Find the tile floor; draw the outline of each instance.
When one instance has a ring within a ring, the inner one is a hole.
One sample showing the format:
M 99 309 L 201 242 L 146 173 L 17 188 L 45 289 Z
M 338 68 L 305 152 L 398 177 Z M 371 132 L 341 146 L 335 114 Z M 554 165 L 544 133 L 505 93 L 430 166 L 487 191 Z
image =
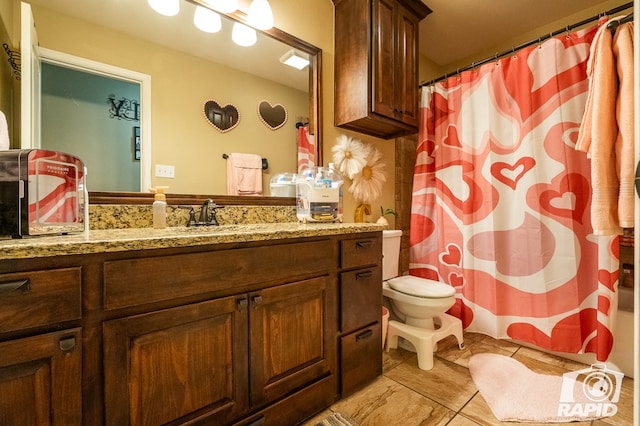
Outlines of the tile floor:
M 419 425 L 423 426 L 502 425 L 535 425 L 535 423 L 500 422 L 495 417 L 475 386 L 468 369 L 468 361 L 472 354 L 488 352 L 511 356 L 537 373 L 561 375 L 565 372 L 586 368 L 583 364 L 557 357 L 503 340 L 498 340 L 476 333 L 465 333 L 465 350 L 458 349 L 457 341 L 451 336 L 439 343 L 439 349 L 434 358 L 434 368 L 429 371 L 420 370 L 417 365 L 417 357 L 414 353 L 399 349 L 383 353 L 383 375 L 363 389 L 336 403 L 323 413 L 304 423 L 304 426 L 313 426 L 332 412 L 338 412 L 349 417 L 362 426 L 408 426 Z M 625 377 L 623 381 L 620 399 L 617 404 L 618 411 L 615 416 L 591 422 L 575 422 L 571 425 L 633 425 L 633 380 Z

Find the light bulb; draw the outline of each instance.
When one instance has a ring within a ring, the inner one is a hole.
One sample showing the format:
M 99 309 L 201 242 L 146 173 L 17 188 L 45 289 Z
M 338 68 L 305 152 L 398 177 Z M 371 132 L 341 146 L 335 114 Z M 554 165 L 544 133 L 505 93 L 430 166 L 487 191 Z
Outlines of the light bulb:
M 253 0 L 249 8 L 247 19 L 248 24 L 257 29 L 262 30 L 267 30 L 272 28 L 274 24 L 273 14 L 270 6 L 268 0 Z
M 180 0 L 148 0 L 148 3 L 154 11 L 161 14 L 165 16 L 174 16 L 178 14 L 180 7 Z
M 237 0 L 206 0 L 205 3 L 210 6 L 215 10 L 221 13 L 231 13 L 237 10 Z
M 219 14 L 213 11 L 208 9 L 201 6 L 197 6 L 194 15 L 194 25 L 202 31 L 209 33 L 214 33 L 220 31 L 221 27 L 221 18 Z
M 251 46 L 255 44 L 257 40 L 257 35 L 254 29 L 247 26 L 238 22 L 236 22 L 233 27 L 232 34 L 232 40 L 238 45 L 245 47 Z

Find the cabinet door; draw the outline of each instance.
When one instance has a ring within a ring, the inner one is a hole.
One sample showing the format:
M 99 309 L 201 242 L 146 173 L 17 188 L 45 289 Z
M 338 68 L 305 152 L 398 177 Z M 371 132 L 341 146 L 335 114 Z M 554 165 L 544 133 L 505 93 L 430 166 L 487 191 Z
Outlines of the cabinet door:
M 394 78 L 396 99 L 395 103 L 398 110 L 398 118 L 404 123 L 414 126 L 418 126 L 419 106 L 418 69 L 418 62 L 419 42 L 418 38 L 419 26 L 419 21 L 415 15 L 402 6 L 398 5 L 397 12 L 398 13 L 396 38 L 397 42 L 397 50 L 395 68 L 396 77 Z
M 372 90 L 373 100 L 372 111 L 383 116 L 393 119 L 399 119 L 396 101 L 396 91 L 400 89 L 396 84 L 397 53 L 396 44 L 396 27 L 395 20 L 397 4 L 395 0 L 373 0 L 373 35 L 372 78 Z
M 326 276 L 274 287 L 250 294 L 250 325 L 251 407 L 257 407 L 284 395 L 306 384 L 311 383 L 328 374 L 329 370 L 326 350 L 328 329 L 326 300 L 327 296 Z
M 105 412 L 107 425 L 153 425 L 164 424 L 174 421 L 183 422 L 215 416 L 216 422 L 227 423 L 245 412 L 248 406 L 247 345 L 247 322 L 246 297 L 229 297 L 105 322 L 103 330 L 104 340 Z
M 81 397 L 82 393 L 81 376 L 81 334 L 78 328 L 0 343 L 0 425 L 80 425 L 82 421 Z
M 374 54 L 372 58 L 373 90 L 374 101 L 372 111 L 389 118 L 414 126 L 418 125 L 418 89 L 417 85 L 418 61 L 418 29 L 419 21 L 416 16 L 394 0 L 374 0 L 373 5 L 374 26 L 373 37 Z

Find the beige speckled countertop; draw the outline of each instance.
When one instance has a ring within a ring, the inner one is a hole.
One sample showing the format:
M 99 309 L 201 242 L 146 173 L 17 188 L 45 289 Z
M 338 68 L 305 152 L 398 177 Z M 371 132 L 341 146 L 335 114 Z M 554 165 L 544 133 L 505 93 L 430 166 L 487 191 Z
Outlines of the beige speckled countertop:
M 109 252 L 195 246 L 211 244 L 259 241 L 318 236 L 348 234 L 381 231 L 385 226 L 371 223 L 314 223 L 304 224 L 294 222 L 290 223 L 274 223 L 239 225 L 225 225 L 213 227 L 175 227 L 163 229 L 143 228 L 91 230 L 88 235 L 81 234 L 33 237 L 9 240 L 0 240 L 0 260 Z

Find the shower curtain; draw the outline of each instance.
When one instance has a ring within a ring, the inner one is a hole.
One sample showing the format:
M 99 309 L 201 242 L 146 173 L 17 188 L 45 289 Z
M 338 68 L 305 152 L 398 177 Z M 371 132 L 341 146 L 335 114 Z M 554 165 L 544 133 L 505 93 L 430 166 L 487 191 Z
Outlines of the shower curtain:
M 460 318 L 466 330 L 532 343 L 547 350 L 572 353 L 594 352 L 599 361 L 607 360 L 613 344 L 612 332 L 617 302 L 618 250 L 616 237 L 593 236 L 590 220 L 590 161 L 584 153 L 575 150 L 575 144 L 585 105 L 588 87 L 586 68 L 590 44 L 598 27 L 594 27 L 549 39 L 543 43 L 518 51 L 514 55 L 453 76 L 441 83 L 422 89 L 421 120 L 414 180 L 410 241 L 410 274 L 449 283 L 456 289 L 456 303 L 449 313 Z

